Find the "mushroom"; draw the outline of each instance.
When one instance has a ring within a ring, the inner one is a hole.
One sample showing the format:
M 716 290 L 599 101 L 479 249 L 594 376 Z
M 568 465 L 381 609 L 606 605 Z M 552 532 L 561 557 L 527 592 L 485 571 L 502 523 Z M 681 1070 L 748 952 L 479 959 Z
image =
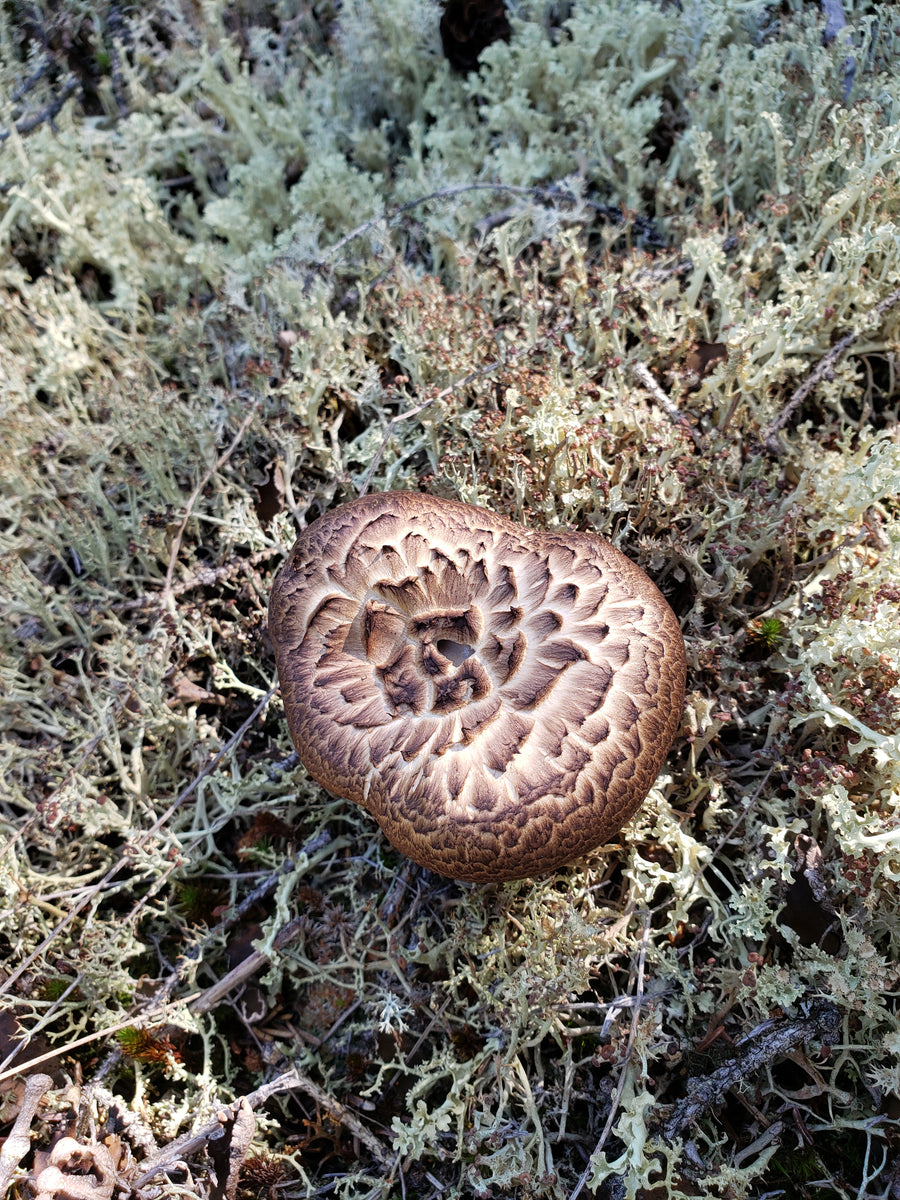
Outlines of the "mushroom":
M 483 508 L 415 493 L 391 492 L 361 497 L 324 514 L 301 534 L 275 581 L 268 613 L 288 727 L 300 759 L 316 782 L 368 809 L 396 848 L 423 866 L 453 878 L 483 882 L 521 878 L 553 870 L 609 840 L 640 806 L 660 770 L 682 717 L 686 669 L 684 645 L 677 618 L 648 576 L 609 543 L 589 532 L 531 530 Z

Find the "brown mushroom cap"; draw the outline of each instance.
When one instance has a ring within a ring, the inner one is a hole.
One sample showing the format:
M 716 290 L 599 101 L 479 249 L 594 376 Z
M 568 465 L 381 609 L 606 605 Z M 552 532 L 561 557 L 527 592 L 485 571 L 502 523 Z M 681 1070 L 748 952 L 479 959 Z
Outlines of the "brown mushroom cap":
M 289 729 L 301 761 L 320 785 L 367 808 L 396 847 L 421 865 L 454 878 L 486 882 L 525 877 L 556 868 L 610 839 L 639 807 L 658 774 L 682 717 L 686 668 L 683 638 L 673 611 L 644 572 L 603 539 L 590 533 L 534 531 L 481 508 L 413 493 L 381 493 L 357 499 L 323 515 L 300 536 L 276 579 L 270 602 L 269 621 Z

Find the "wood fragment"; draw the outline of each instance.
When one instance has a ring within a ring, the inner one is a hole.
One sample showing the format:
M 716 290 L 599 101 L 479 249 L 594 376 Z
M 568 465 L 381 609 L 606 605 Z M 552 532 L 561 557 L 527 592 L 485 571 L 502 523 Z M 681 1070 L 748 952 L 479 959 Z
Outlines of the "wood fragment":
M 210 1200 L 235 1200 L 242 1166 L 247 1157 L 257 1125 L 252 1109 L 246 1098 L 242 1098 L 232 1110 L 223 1109 L 217 1118 L 222 1128 L 222 1136 L 209 1138 L 208 1152 L 213 1162 L 216 1181 L 210 1192 Z
M 33 1074 L 26 1079 L 24 1095 L 13 1127 L 0 1148 L 0 1196 L 4 1195 L 17 1166 L 30 1148 L 30 1127 L 40 1102 L 46 1092 L 54 1087 L 54 1082 L 50 1076 L 43 1074 Z
M 29 117 L 21 120 L 14 127 L 16 133 L 20 136 L 25 136 L 43 123 L 53 120 L 61 110 L 69 96 L 78 89 L 79 83 L 71 77 L 63 86 L 58 95 L 43 109 Z M 10 138 L 11 130 L 0 131 L 0 144 Z
M 254 950 L 231 970 L 194 1000 L 190 1006 L 190 1011 L 196 1015 L 202 1014 L 212 1010 L 232 991 L 245 982 L 263 967 L 270 964 L 271 956 L 259 950 Z M 298 935 L 303 926 L 303 919 L 299 917 L 291 921 L 279 932 L 274 941 L 274 949 L 281 949 Z
M 71 1137 L 63 1137 L 50 1151 L 49 1162 L 37 1175 L 34 1184 L 36 1191 L 35 1200 L 111 1200 L 117 1181 L 117 1173 L 108 1149 L 103 1144 L 95 1142 L 83 1143 Z
M 704 1111 L 720 1101 L 731 1087 L 745 1080 L 769 1062 L 802 1044 L 817 1040 L 834 1046 L 840 1035 L 840 1013 L 835 1005 L 827 1001 L 814 1001 L 805 1017 L 784 1017 L 765 1023 L 739 1046 L 737 1054 L 708 1075 L 690 1079 L 685 1098 L 677 1103 L 662 1131 L 663 1138 L 671 1143 L 699 1119 Z

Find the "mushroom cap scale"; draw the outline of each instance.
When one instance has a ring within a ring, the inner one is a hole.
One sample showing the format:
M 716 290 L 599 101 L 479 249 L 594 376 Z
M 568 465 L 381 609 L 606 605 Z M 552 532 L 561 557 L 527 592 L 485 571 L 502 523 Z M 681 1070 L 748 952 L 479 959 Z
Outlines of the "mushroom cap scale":
M 551 870 L 608 841 L 639 807 L 657 776 L 682 718 L 686 672 L 684 644 L 676 617 L 646 573 L 593 533 L 530 530 L 488 510 L 415 493 L 390 492 L 365 496 L 326 513 L 300 535 L 274 584 L 268 616 L 288 725 L 300 759 L 319 784 L 367 808 L 396 847 L 420 864 L 454 878 L 484 882 L 526 877 Z

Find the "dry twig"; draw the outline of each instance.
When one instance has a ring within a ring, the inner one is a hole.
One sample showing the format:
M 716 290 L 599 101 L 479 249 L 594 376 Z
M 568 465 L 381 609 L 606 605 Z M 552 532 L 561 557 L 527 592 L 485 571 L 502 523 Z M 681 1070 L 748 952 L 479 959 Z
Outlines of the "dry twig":
M 359 1120 L 353 1112 L 342 1105 L 312 1080 L 297 1068 L 292 1068 L 229 1106 L 234 1114 L 244 1104 L 251 1109 L 260 1107 L 273 1095 L 287 1091 L 300 1090 L 311 1098 L 335 1120 L 344 1125 L 352 1135 L 365 1145 L 379 1164 L 386 1169 L 392 1167 L 394 1161 L 375 1136 Z M 221 1114 L 194 1133 L 181 1136 L 163 1149 L 156 1161 L 145 1165 L 145 1171 L 132 1185 L 135 1192 L 157 1175 L 188 1155 L 197 1152 L 209 1143 L 210 1139 L 220 1135 L 223 1123 Z
M 135 838 L 132 848 L 140 848 L 156 835 L 180 806 L 196 789 L 200 782 L 215 770 L 219 764 L 239 742 L 275 694 L 276 688 L 274 684 L 260 700 L 248 718 L 228 740 L 222 748 L 178 795 L 153 825 Z M 75 919 L 78 914 L 113 880 L 124 867 L 134 864 L 132 855 L 122 855 L 107 871 L 101 879 L 85 892 L 68 913 L 47 936 L 0 985 L 0 994 L 10 990 L 13 985 Z M 26 1038 L 0 1067 L 6 1066 L 27 1043 Z
M 245 982 L 263 967 L 270 964 L 271 956 L 259 950 L 254 950 L 230 971 L 196 998 L 191 1005 L 191 1011 L 196 1015 L 211 1011 L 232 991 Z M 279 950 L 291 942 L 300 932 L 304 923 L 304 918 L 298 916 L 282 928 L 274 940 L 274 949 Z
M 631 373 L 652 395 L 674 423 L 688 435 L 698 449 L 703 450 L 704 446 L 703 439 L 690 422 L 680 411 L 674 403 L 657 382 L 645 364 L 638 362 L 631 365 Z
M 796 1018 L 786 1017 L 767 1022 L 752 1034 L 739 1046 L 737 1054 L 708 1075 L 691 1079 L 688 1084 L 686 1097 L 678 1103 L 661 1132 L 665 1140 L 671 1142 L 696 1121 L 705 1110 L 721 1100 L 730 1087 L 746 1079 L 773 1059 L 804 1043 L 819 1040 L 834 1046 L 840 1034 L 840 1013 L 835 1005 L 826 1001 L 816 1001 L 810 1007 L 809 1016 Z
M 638 1027 L 643 998 L 645 966 L 650 930 L 650 918 L 649 913 L 645 918 L 643 933 L 638 959 L 635 982 L 635 992 L 629 1034 L 615 1091 L 612 1096 L 608 1115 L 598 1143 L 590 1159 L 592 1159 L 601 1153 L 609 1137 L 619 1106 L 625 1086 Z M 568 1200 L 576 1200 L 586 1183 L 591 1171 L 590 1160 L 570 1196 Z
M 786 424 L 821 380 L 829 378 L 833 367 L 866 330 L 863 326 L 845 335 L 826 352 L 815 367 L 797 388 L 784 408 L 762 432 L 761 439 L 767 450 L 773 454 L 780 454 L 782 450 L 775 436 Z M 900 302 L 900 288 L 897 288 L 880 302 L 871 312 L 867 313 L 862 325 L 870 327 L 875 323 L 874 318 L 881 317 Z
M 109 1038 L 124 1029 L 134 1026 L 152 1028 L 148 1021 L 132 1016 L 117 1023 L 72 1041 L 9 1069 L 0 1071 L 0 1082 L 29 1070 L 64 1053 L 69 1053 L 91 1043 Z M 197 992 L 178 1000 L 151 1014 L 157 1024 L 165 1023 L 165 1017 L 175 1009 L 187 1006 L 196 998 Z M 23 1039 L 4 1062 L 8 1063 L 15 1059 L 20 1049 L 27 1045 L 27 1040 Z
M 222 468 L 237 448 L 259 407 L 258 400 L 251 407 L 241 424 L 231 443 L 204 475 L 187 501 L 183 518 L 173 540 L 169 561 L 162 593 L 162 602 L 172 608 L 174 573 L 184 533 L 194 507 L 204 488 L 213 475 Z

